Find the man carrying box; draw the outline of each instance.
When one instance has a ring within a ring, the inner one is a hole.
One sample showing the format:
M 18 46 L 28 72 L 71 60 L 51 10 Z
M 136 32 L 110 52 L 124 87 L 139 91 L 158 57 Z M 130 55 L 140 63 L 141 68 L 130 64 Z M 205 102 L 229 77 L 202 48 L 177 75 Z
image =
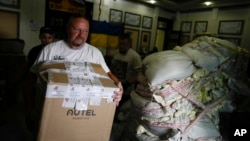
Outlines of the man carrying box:
M 65 40 L 61 40 L 50 44 L 45 47 L 44 48 L 35 62 L 32 68 L 31 67 L 31 72 L 33 73 L 33 77 L 37 77 L 34 74 L 38 75 L 38 70 L 42 63 L 50 61 L 55 62 L 87 62 L 95 64 L 100 64 L 105 72 L 106 72 L 110 79 L 112 79 L 119 89 L 119 91 L 114 91 L 113 100 L 116 104 L 117 105 L 118 105 L 120 100 L 121 100 L 123 92 L 123 88 L 122 85 L 117 78 L 117 77 L 112 74 L 107 66 L 102 54 L 101 53 L 98 49 L 91 45 L 87 43 L 86 42 L 89 32 L 89 21 L 85 18 L 81 16 L 77 16 L 71 17 L 68 23 L 67 28 L 67 39 Z M 34 94 L 30 94 L 31 98 L 36 96 Z M 32 78 L 32 73 L 28 76 Z

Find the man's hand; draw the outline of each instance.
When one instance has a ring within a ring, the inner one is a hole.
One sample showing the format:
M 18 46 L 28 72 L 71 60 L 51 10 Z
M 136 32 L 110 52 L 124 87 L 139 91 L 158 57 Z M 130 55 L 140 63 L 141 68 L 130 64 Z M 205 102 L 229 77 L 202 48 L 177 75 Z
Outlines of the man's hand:
M 114 103 L 115 101 L 117 106 L 118 106 L 123 94 L 123 87 L 121 83 L 122 82 L 118 82 L 117 86 L 119 87 L 119 91 L 114 91 L 114 96 L 113 94 Z

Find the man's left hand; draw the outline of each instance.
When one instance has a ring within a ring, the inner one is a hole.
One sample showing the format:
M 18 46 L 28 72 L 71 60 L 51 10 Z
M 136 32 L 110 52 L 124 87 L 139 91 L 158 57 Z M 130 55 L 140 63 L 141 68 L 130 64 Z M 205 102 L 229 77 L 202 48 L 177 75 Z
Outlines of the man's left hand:
M 123 87 L 121 83 L 122 82 L 118 82 L 117 87 L 118 85 L 119 91 L 115 91 L 113 96 L 114 102 L 116 102 L 117 107 L 118 106 L 123 94 Z

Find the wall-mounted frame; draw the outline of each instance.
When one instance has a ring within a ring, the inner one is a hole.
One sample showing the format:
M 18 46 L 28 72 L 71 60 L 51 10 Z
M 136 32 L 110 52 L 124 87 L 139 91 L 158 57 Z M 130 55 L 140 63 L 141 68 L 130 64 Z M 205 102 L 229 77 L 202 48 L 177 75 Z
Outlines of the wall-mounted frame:
M 13 8 L 19 9 L 20 7 L 20 0 L 0 0 L 0 6 L 3 6 Z
M 125 33 L 129 33 L 132 39 L 132 49 L 136 50 L 137 51 L 139 36 L 139 30 L 136 29 L 126 28 L 124 30 Z
M 158 21 L 157 26 L 158 29 L 166 29 L 167 25 L 167 22 L 162 21 Z
M 114 9 L 110 9 L 109 20 L 109 22 L 114 22 L 121 23 L 122 22 L 123 12 L 119 10 Z
M 47 2 L 48 4 L 47 6 L 49 10 L 59 11 L 67 13 L 76 13 L 83 14 L 85 15 L 86 13 L 86 9 L 88 8 L 87 4 L 88 6 L 87 2 L 78 0 L 79 1 L 73 0 L 46 0 L 46 4 Z
M 223 20 L 219 21 L 218 35 L 219 34 L 226 34 L 241 35 L 243 30 L 244 24 L 244 20 Z
M 220 38 L 231 42 L 238 46 L 240 46 L 241 42 L 241 38 L 231 37 L 218 37 Z
M 142 26 L 144 28 L 146 28 L 151 29 L 152 27 L 153 18 L 152 17 L 144 16 L 143 15 Z
M 181 32 L 186 33 L 190 33 L 191 31 L 192 26 L 192 22 L 190 21 L 182 21 L 181 24 Z
M 19 38 L 19 33 L 20 13 L 18 12 L 4 10 L 0 10 L 0 19 L 4 19 L 6 20 L 1 20 L 0 25 L 0 38 Z
M 205 33 L 207 30 L 208 21 L 197 21 L 195 22 L 194 33 Z
M 147 31 L 141 31 L 141 39 L 139 52 L 142 52 L 147 54 L 149 50 L 150 46 L 151 32 Z
M 125 12 L 125 16 L 124 21 L 125 25 L 131 26 L 140 27 L 141 19 L 141 15 L 128 12 Z

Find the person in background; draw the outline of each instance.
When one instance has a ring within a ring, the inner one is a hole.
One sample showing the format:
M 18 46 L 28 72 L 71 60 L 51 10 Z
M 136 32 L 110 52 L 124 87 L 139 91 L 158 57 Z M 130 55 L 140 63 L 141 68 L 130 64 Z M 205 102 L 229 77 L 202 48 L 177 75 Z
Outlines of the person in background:
M 44 47 L 54 41 L 55 33 L 55 32 L 51 27 L 47 26 L 44 26 L 40 28 L 39 36 L 40 42 L 40 44 L 31 48 L 31 49 L 28 54 L 27 57 L 26 65 L 24 69 L 23 80 L 24 81 L 23 86 L 23 96 L 25 107 L 25 113 L 26 117 L 25 119 L 27 126 L 27 127 L 29 130 L 33 130 L 34 127 L 33 122 L 32 108 L 34 105 L 34 103 L 29 101 L 33 101 L 34 97 L 33 98 L 32 93 L 35 93 L 35 85 L 36 80 L 34 78 L 36 77 L 32 77 L 28 76 L 32 74 L 29 73 L 29 71 L 31 67 L 34 63 L 39 54 Z
M 100 64 L 107 74 L 114 82 L 119 88 L 119 90 L 114 92 L 113 99 L 114 103 L 115 101 L 117 105 L 118 106 L 123 94 L 123 87 L 115 75 L 113 75 L 107 65 L 101 52 L 95 47 L 87 43 L 86 42 L 88 37 L 90 25 L 88 19 L 80 15 L 73 15 L 69 20 L 67 24 L 66 29 L 67 36 L 65 40 L 60 40 L 47 45 L 41 50 L 40 54 L 37 58 L 30 70 L 30 77 L 36 78 L 38 74 L 38 69 L 41 64 L 46 61 L 61 62 L 67 61 L 76 62 L 88 62 L 98 64 Z M 34 105 L 34 101 L 35 93 L 30 93 L 30 97 L 34 97 L 28 101 Z M 31 109 L 34 110 L 30 112 L 32 112 L 36 109 Z M 34 106 L 31 108 L 35 108 Z
M 142 64 L 141 57 L 136 51 L 131 48 L 132 44 L 132 40 L 129 33 L 121 33 L 119 36 L 118 48 L 119 50 L 115 53 L 111 62 L 111 70 L 118 78 L 122 83 L 124 90 L 123 98 L 122 99 L 121 104 L 125 102 L 130 99 L 130 92 L 134 89 L 137 82 L 137 75 L 141 72 L 141 68 Z
M 29 67 L 27 68 L 30 68 L 32 66 L 40 52 L 43 48 L 44 47 L 49 44 L 53 42 L 54 41 L 55 33 L 55 32 L 51 27 L 47 26 L 44 26 L 40 28 L 39 38 L 41 42 L 40 44 L 34 47 L 30 50 L 28 54 L 27 59 L 28 63 L 27 61 Z

